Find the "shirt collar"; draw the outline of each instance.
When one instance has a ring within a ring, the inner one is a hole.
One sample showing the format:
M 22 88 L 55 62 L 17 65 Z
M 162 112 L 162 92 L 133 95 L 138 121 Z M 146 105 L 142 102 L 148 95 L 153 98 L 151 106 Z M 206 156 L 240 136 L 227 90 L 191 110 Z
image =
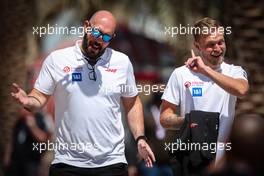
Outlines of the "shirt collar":
M 88 57 L 84 56 L 82 52 L 80 47 L 81 47 L 82 40 L 77 40 L 75 46 L 75 50 L 77 58 L 78 59 L 84 59 Z M 110 55 L 109 48 L 106 48 L 103 54 L 101 55 L 99 60 L 97 61 L 99 62 L 103 62 L 105 63 L 109 61 L 110 59 Z

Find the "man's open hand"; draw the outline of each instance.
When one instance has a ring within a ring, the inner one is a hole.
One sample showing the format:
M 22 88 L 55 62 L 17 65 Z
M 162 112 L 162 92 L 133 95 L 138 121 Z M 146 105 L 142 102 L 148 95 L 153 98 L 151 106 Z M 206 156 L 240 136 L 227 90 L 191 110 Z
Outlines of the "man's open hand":
M 153 167 L 153 162 L 157 161 L 155 159 L 155 157 L 151 149 L 145 140 L 142 139 L 138 141 L 138 150 L 140 157 L 142 157 L 144 159 L 146 167 Z
M 29 99 L 26 92 L 15 83 L 11 84 L 13 85 L 14 90 L 15 91 L 11 92 L 11 96 L 20 104 L 24 107 L 26 107 L 29 103 Z

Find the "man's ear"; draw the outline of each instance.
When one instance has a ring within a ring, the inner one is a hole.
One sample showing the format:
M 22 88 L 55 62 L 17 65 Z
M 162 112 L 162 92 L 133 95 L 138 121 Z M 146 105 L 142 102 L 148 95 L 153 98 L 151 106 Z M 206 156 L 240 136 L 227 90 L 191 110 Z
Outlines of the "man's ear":
M 84 23 L 84 27 L 86 30 L 87 31 L 90 26 L 90 22 L 87 20 L 85 20 Z
M 90 26 L 90 22 L 87 20 L 84 21 L 84 26 L 86 27 Z

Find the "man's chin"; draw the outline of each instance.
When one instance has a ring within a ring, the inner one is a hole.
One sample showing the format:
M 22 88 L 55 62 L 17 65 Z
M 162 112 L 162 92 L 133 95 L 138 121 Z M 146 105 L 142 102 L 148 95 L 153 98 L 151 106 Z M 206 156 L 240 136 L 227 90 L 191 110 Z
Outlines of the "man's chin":
M 209 60 L 208 61 L 208 65 L 209 63 L 212 68 L 216 68 L 220 66 L 223 61 L 223 57 L 221 56 L 217 57 L 211 56 Z
M 223 61 L 223 56 L 221 55 L 219 56 L 211 56 L 211 60 L 210 58 L 212 64 L 215 63 L 216 64 Z
M 96 58 L 100 56 L 100 50 L 88 50 L 88 56 L 92 58 Z

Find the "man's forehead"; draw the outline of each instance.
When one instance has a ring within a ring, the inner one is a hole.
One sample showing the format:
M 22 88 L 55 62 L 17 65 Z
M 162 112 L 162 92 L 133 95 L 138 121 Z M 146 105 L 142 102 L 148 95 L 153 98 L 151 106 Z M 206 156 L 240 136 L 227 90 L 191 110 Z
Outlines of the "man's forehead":
M 91 21 L 90 22 L 92 26 L 97 28 L 97 29 L 102 31 L 103 32 L 108 33 L 112 33 L 115 29 L 115 23 L 109 19 L 105 17 L 101 17 L 103 18 L 98 18 Z
M 95 21 L 93 21 L 92 20 L 91 25 L 97 27 L 107 27 L 111 26 L 111 24 L 108 20 L 107 22 L 107 19 L 99 19 Z

